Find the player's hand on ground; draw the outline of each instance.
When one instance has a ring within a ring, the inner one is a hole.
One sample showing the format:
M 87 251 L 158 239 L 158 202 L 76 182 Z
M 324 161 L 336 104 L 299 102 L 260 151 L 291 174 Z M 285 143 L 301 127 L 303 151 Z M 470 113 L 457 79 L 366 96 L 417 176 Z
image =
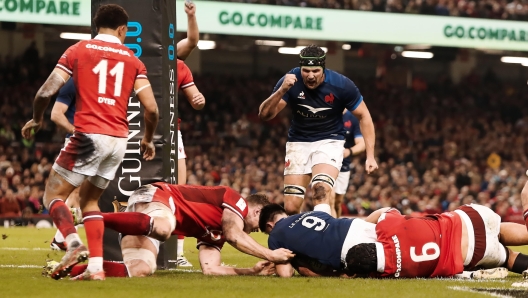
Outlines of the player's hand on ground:
M 205 104 L 205 98 L 202 93 L 195 93 L 197 94 L 193 94 L 192 103 L 192 104 L 195 108 L 202 109 Z
M 188 17 L 193 16 L 194 16 L 196 11 L 196 7 L 194 3 L 186 0 L 184 8 L 185 12 L 188 16 Z
M 141 142 L 141 150 L 143 153 L 143 158 L 148 161 L 153 159 L 155 156 L 155 147 L 153 143 L 154 142 L 147 142 L 144 138 Z
M 33 137 L 36 132 L 40 129 L 41 125 L 40 123 L 37 123 L 32 119 L 26 123 L 22 129 L 22 135 L 25 139 L 29 139 Z
M 285 92 L 287 92 L 297 81 L 296 75 L 292 74 L 286 74 L 284 78 L 284 80 L 281 86 L 281 90 Z
M 253 268 L 254 273 L 257 275 L 271 275 L 276 273 L 275 266 L 275 264 L 271 262 L 267 261 L 259 261 Z
M 271 251 L 270 257 L 267 260 L 275 263 L 284 263 L 288 261 L 295 256 L 292 251 L 282 248 L 281 248 Z
M 373 158 L 367 158 L 366 160 L 365 167 L 367 174 L 371 174 L 372 173 L 376 170 L 378 169 L 378 165 L 375 159 Z

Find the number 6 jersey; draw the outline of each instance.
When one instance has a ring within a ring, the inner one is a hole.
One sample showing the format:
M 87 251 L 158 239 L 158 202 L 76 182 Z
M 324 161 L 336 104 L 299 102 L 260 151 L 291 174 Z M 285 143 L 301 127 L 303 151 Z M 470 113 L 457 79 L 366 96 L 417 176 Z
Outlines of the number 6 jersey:
M 105 34 L 99 34 L 94 39 L 81 41 L 67 49 L 60 59 L 56 67 L 68 73 L 73 77 L 77 92 L 76 96 L 77 100 L 74 126 L 77 132 L 100 134 L 118 137 L 128 137 L 128 127 L 127 112 L 128 102 L 137 79 L 147 79 L 145 66 L 134 54 L 130 49 L 123 45 L 117 37 Z
M 392 209 L 381 216 L 376 227 L 378 241 L 382 243 L 384 250 L 384 264 L 383 273 L 379 272 L 377 276 L 388 277 L 449 277 L 463 271 L 463 263 L 461 249 L 462 225 L 460 217 L 453 212 L 423 217 L 415 217 L 403 216 L 396 209 Z M 378 263 L 380 261 L 378 252 Z

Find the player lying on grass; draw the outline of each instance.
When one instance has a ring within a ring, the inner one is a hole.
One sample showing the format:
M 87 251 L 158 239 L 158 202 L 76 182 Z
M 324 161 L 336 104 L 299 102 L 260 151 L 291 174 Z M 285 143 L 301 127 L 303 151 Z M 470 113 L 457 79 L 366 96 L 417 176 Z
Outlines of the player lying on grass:
M 103 265 L 107 277 L 141 277 L 153 274 L 156 269 L 156 263 L 160 242 L 169 238 L 171 234 L 183 235 L 187 237 L 194 237 L 198 239 L 199 259 L 203 274 L 210 275 L 250 275 L 274 273 L 274 263 L 284 262 L 294 256 L 290 250 L 284 249 L 271 250 L 260 245 L 247 234 L 258 229 L 258 223 L 261 209 L 270 203 L 266 196 L 261 194 L 253 194 L 244 199 L 240 194 L 228 187 L 219 186 L 215 187 L 175 185 L 160 182 L 142 186 L 130 196 L 126 212 L 103 214 L 105 226 L 114 229 L 122 234 L 121 246 L 124 264 L 105 261 Z M 222 266 L 220 250 L 226 241 L 240 251 L 268 261 L 257 263 L 255 267 L 246 269 Z M 73 277 L 84 270 L 85 265 L 76 265 L 69 274 Z
M 475 270 L 479 268 L 494 268 L 503 266 L 519 274 L 528 268 L 528 256 L 511 250 L 503 245 L 519 246 L 528 244 L 528 234 L 522 225 L 511 223 L 500 223 L 500 217 L 490 209 L 483 206 L 471 204 L 463 206 L 453 212 L 417 218 L 403 216 L 395 209 L 384 209 L 376 211 L 366 220 L 378 222 L 377 226 L 357 219 L 335 219 L 321 212 L 310 212 L 299 215 L 287 217 L 283 209 L 277 205 L 269 205 L 262 209 L 259 224 L 261 230 L 270 234 L 268 242 L 270 249 L 279 248 L 286 248 L 305 258 L 295 258 L 292 262 L 276 265 L 277 274 L 284 277 L 292 276 L 294 265 L 302 275 L 321 276 L 353 276 L 357 274 L 370 274 L 377 277 L 452 277 L 466 270 Z M 498 270 L 478 273 L 492 275 L 489 277 L 503 277 L 507 270 Z M 309 246 L 300 242 L 307 238 Z

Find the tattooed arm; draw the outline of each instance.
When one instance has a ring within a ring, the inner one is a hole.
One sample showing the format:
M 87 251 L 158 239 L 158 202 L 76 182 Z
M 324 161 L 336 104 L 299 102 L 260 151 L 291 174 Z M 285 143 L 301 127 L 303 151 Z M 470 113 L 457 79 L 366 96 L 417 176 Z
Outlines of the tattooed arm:
M 281 248 L 273 251 L 260 245 L 252 238 L 244 232 L 244 221 L 235 213 L 227 208 L 225 208 L 222 217 L 222 224 L 223 232 L 226 238 L 227 242 L 240 251 L 250 255 L 276 263 L 281 263 L 286 261 L 290 258 L 294 256 L 289 250 Z

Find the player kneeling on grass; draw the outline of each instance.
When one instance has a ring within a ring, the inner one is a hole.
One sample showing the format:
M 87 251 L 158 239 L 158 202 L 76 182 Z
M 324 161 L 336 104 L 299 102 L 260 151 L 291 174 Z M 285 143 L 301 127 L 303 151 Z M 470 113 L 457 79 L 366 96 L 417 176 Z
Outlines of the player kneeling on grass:
M 129 198 L 126 213 L 103 213 L 105 226 L 114 229 L 122 234 L 121 246 L 124 264 L 104 261 L 103 266 L 107 276 L 122 277 L 141 277 L 150 275 L 156 271 L 156 260 L 160 243 L 168 239 L 171 234 L 183 235 L 187 237 L 194 237 L 198 239 L 199 259 L 203 274 L 210 275 L 266 275 L 274 273 L 274 263 L 284 262 L 294 256 L 288 249 L 270 250 L 260 245 L 247 234 L 258 229 L 258 223 L 261 209 L 270 203 L 266 196 L 261 194 L 253 194 L 244 199 L 240 194 L 228 187 L 219 186 L 213 187 L 178 185 L 163 183 L 154 183 L 139 188 Z M 269 261 L 270 262 L 258 262 L 255 267 L 246 269 L 222 266 L 220 251 L 226 241 L 240 251 Z M 71 272 L 71 276 L 81 273 L 86 265 L 76 265 Z
M 287 248 L 297 255 L 291 262 L 276 265 L 277 274 L 283 277 L 292 276 L 294 266 L 301 275 L 316 276 L 354 276 L 358 274 L 366 274 L 377 277 L 438 277 L 501 278 L 506 276 L 508 271 L 503 268 L 496 270 L 480 270 L 472 273 L 463 271 L 479 268 L 495 268 L 503 266 L 519 274 L 528 267 L 528 256 L 510 250 L 502 245 L 528 245 L 528 234 L 522 225 L 511 223 L 500 223 L 500 217 L 487 207 L 472 204 L 463 206 L 454 212 L 417 218 L 402 216 L 397 210 L 385 208 L 375 212 L 364 222 L 359 219 L 335 219 L 321 212 L 310 212 L 295 216 L 287 217 L 285 211 L 279 205 L 268 205 L 261 212 L 260 229 L 270 234 L 268 242 L 270 248 Z M 309 246 L 302 246 L 302 239 L 307 239 Z M 368 222 L 378 222 L 377 226 Z

